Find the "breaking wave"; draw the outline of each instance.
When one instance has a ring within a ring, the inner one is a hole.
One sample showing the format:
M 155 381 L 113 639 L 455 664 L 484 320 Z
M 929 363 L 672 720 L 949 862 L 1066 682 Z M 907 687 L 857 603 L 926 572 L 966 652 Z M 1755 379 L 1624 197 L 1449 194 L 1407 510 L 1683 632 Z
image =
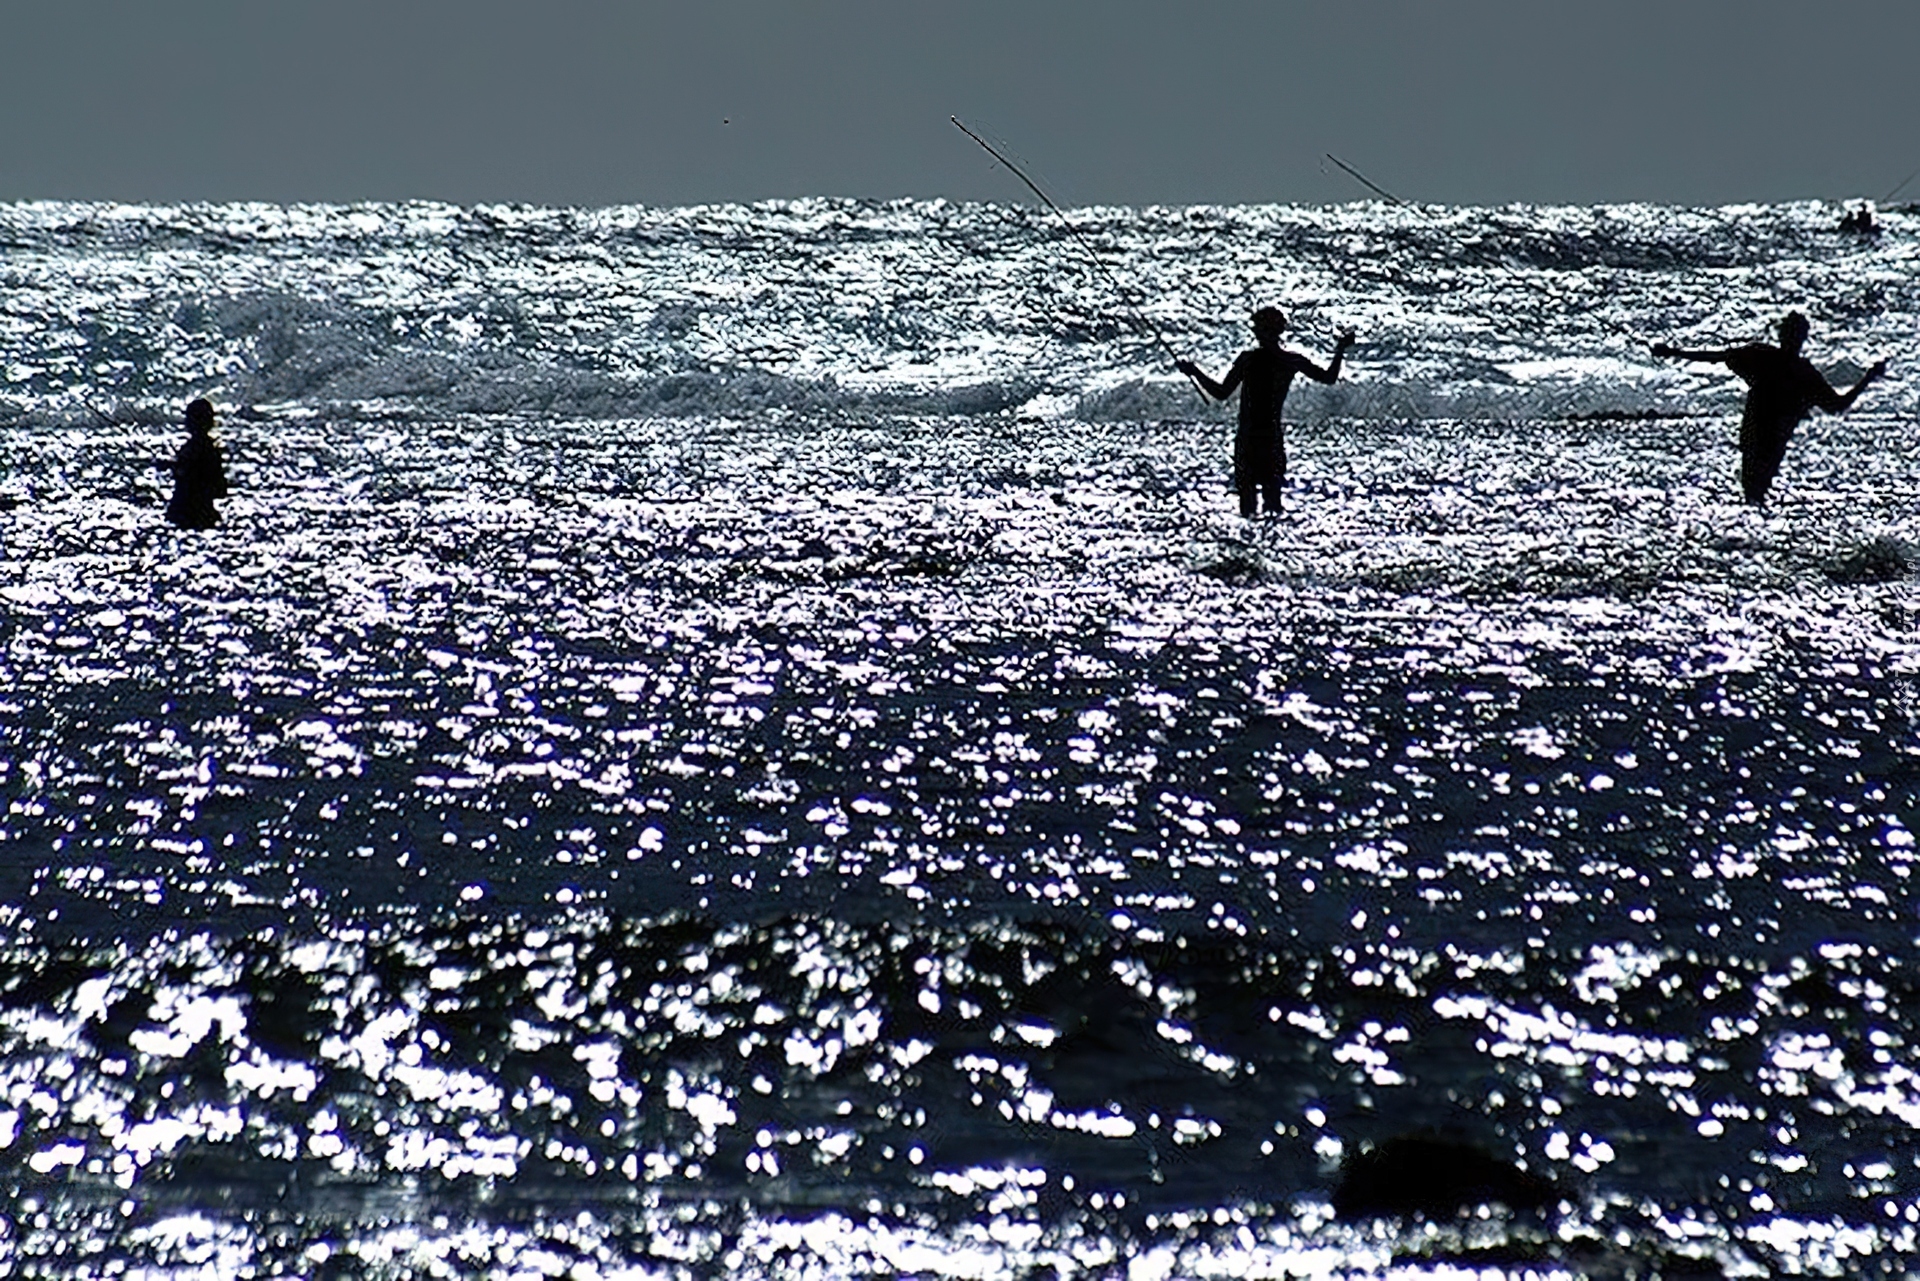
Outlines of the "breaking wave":
M 1296 388 L 1292 409 L 1301 419 L 1527 418 L 1674 413 L 1712 401 L 1711 383 L 1646 355 L 1649 334 L 1693 343 L 1752 340 L 1791 305 L 1814 316 L 1817 352 L 1841 376 L 1887 354 L 1895 371 L 1879 398 L 1900 400 L 1920 346 L 1914 217 L 1889 210 L 1879 237 L 1842 237 L 1822 204 L 1675 211 L 1650 207 L 1087 209 L 1068 214 L 1130 296 L 1118 298 L 1056 218 L 995 206 L 814 200 L 676 210 L 459 209 L 427 204 L 332 207 L 15 205 L 0 207 L 14 322 L 0 344 L 7 375 L 0 397 L 13 418 L 53 413 L 176 417 L 183 397 L 209 393 L 225 408 L 275 409 L 342 420 L 473 415 L 597 418 L 710 417 L 752 413 L 1082 416 L 1114 421 L 1225 417 L 1170 370 L 1160 341 L 1221 369 L 1245 340 L 1242 317 L 1257 303 L 1278 302 L 1293 312 L 1298 346 L 1324 355 L 1339 327 L 1361 332 L 1339 386 Z

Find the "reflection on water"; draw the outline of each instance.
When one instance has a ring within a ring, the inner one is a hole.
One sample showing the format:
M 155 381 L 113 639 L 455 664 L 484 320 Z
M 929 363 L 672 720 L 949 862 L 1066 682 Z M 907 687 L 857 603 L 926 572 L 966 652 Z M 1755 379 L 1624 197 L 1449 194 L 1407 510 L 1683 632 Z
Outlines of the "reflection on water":
M 1769 512 L 1738 508 L 1725 389 L 1645 364 L 1622 326 L 1736 339 L 1808 292 L 1834 360 L 1913 350 L 1912 240 L 1894 214 L 1871 244 L 1831 237 L 1823 210 L 1167 210 L 1084 214 L 1184 349 L 1228 351 L 1247 297 L 1363 328 L 1352 384 L 1300 399 L 1286 519 L 1241 523 L 1225 484 L 1230 427 L 1108 323 L 1098 282 L 1045 271 L 1053 232 L 1009 210 L 804 203 L 697 211 L 3 207 L 12 312 L 0 339 L 0 1271 L 55 1276 L 1067 1277 L 1904 1274 L 1920 1233 L 1913 941 L 1920 446 L 1892 381 L 1861 414 L 1808 424 Z M 235 488 L 221 530 L 186 536 L 161 522 L 162 411 L 216 385 Z M 1399 1170 L 1422 1204 L 1451 1205 L 1447 1176 L 1478 1169 L 1531 1204 L 1372 1220 L 1354 1181 L 1412 1153 L 1455 1153 L 1452 1171 Z
M 855 427 L 715 427 L 701 443 L 710 477 L 688 490 L 659 425 L 288 431 L 213 536 L 188 540 L 127 499 L 25 506 L 8 516 L 6 907 L 0 1146 L 17 1200 L 0 1248 L 14 1264 L 73 1271 L 86 1256 L 150 1269 L 739 1275 L 882 1270 L 951 1274 L 1279 1275 L 1507 1265 L 1572 1275 L 1632 1268 L 1797 1268 L 1842 1273 L 1911 1253 L 1920 1200 L 1910 1133 L 1920 1114 L 1906 992 L 1914 847 L 1911 584 L 1834 581 L 1831 560 L 1912 519 L 1884 489 L 1749 517 L 1688 486 L 1679 423 L 1636 424 L 1622 443 L 1531 424 L 1555 448 L 1515 460 L 1509 427 L 1356 428 L 1314 444 L 1290 521 L 1251 527 L 1220 514 L 1201 431 L 908 419 Z M 1560 1205 L 1431 1225 L 1336 1221 L 1329 1202 L 1344 1157 L 1429 1133 L 1552 1178 Z M 922 457 L 912 481 L 862 472 L 884 443 Z M 990 478 L 1006 430 L 1022 432 L 1027 472 Z M 564 463 L 602 480 L 583 494 L 544 480 Z M 1394 478 L 1444 452 L 1448 470 L 1410 488 Z
M 365 1264 L 467 1259 L 558 1273 L 532 1260 L 677 1259 L 695 1274 L 819 1267 L 999 1274 L 1158 1259 L 1179 1270 L 1287 1275 L 1334 1256 L 1361 1271 L 1393 1256 L 1506 1258 L 1580 1270 L 1690 1259 L 1851 1270 L 1849 1255 L 1910 1254 L 1920 1213 L 1906 1138 L 1920 1111 L 1905 1015 L 1906 965 L 1874 945 L 1832 943 L 1763 961 L 1626 944 L 1474 951 L 1405 928 L 1317 948 L 1250 931 L 1218 906 L 1177 934 L 1117 913 L 1105 929 L 1041 918 L 960 928 L 785 916 L 746 926 L 681 915 L 624 920 L 593 910 L 537 926 L 513 916 L 225 937 L 175 932 L 120 946 L 18 945 L 6 961 L 8 1055 L 1 1120 L 23 1202 L 6 1245 L 14 1259 L 50 1261 L 61 1241 L 147 1264 L 324 1261 L 334 1250 Z M 1342 1155 L 1408 1133 L 1443 1135 L 1512 1157 L 1560 1184 L 1557 1208 L 1391 1232 L 1333 1221 L 1326 1199 Z

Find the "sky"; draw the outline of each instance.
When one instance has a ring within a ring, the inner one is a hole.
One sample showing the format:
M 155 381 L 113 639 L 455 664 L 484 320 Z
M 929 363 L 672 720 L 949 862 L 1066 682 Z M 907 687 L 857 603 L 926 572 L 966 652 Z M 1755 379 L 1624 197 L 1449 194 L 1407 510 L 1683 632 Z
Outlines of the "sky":
M 1027 201 L 1026 190 L 950 124 L 952 114 L 1007 146 L 1062 205 L 1348 201 L 1368 193 L 1323 157 L 1331 151 L 1404 199 L 1457 204 L 1651 202 L 1688 205 L 1883 196 L 1920 165 L 1920 4 L 1913 0 L 1346 0 L 1342 3 L 989 0 L 688 0 L 679 4 L 447 0 L 0 0 L 0 200 L 343 202 L 424 198 L 461 204 L 672 205 L 814 196 Z

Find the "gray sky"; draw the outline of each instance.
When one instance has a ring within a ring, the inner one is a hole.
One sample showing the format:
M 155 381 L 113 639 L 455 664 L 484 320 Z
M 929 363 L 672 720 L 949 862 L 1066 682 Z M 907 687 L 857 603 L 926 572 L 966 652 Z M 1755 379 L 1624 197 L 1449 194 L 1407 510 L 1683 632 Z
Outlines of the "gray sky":
M 1920 4 L 1913 0 L 1347 0 L 1343 3 L 1134 3 L 692 0 L 677 4 L 475 0 L 146 0 L 0 0 L 0 199 L 344 201 L 420 197 L 463 203 L 674 204 L 812 195 L 1018 200 L 1026 193 L 948 123 L 950 113 L 1010 144 L 1062 203 L 1345 201 L 1366 193 L 1321 157 L 1331 150 L 1404 198 L 1458 203 L 1652 201 L 1691 204 L 1883 195 L 1920 164 Z

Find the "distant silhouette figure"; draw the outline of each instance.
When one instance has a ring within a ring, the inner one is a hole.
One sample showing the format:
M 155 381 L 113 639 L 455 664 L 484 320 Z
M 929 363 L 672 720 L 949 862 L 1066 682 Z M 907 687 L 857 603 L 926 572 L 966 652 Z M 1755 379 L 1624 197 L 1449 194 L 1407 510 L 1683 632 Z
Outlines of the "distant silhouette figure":
M 1863 205 L 1858 208 L 1848 211 L 1841 220 L 1837 229 L 1842 232 L 1872 235 L 1877 230 L 1871 205 Z
M 214 409 L 207 399 L 196 399 L 187 406 L 186 415 L 189 438 L 178 450 L 171 467 L 174 477 L 174 491 L 167 509 L 167 518 L 177 527 L 192 529 L 208 529 L 219 525 L 219 516 L 213 502 L 228 493 L 221 448 L 213 441 Z
M 1237 387 L 1241 392 L 1234 458 L 1234 483 L 1239 495 L 1242 517 L 1255 516 L 1258 496 L 1263 493 L 1268 514 L 1280 512 L 1286 461 L 1282 412 L 1294 375 L 1302 373 L 1326 385 L 1338 380 L 1345 352 L 1354 342 L 1353 330 L 1340 333 L 1330 366 L 1323 369 L 1304 355 L 1279 347 L 1279 339 L 1287 324 L 1280 310 L 1266 306 L 1253 313 L 1252 324 L 1259 347 L 1239 354 L 1223 382 L 1215 382 L 1190 361 L 1176 361 L 1176 369 L 1194 380 L 1217 400 L 1225 400 Z
M 1886 370 L 1887 362 L 1880 359 L 1849 391 L 1839 394 L 1800 352 L 1810 329 L 1805 315 L 1792 311 L 1779 324 L 1779 346 L 1758 343 L 1730 349 L 1705 351 L 1682 350 L 1663 343 L 1652 347 L 1653 356 L 1724 364 L 1749 386 L 1740 429 L 1741 481 L 1747 503 L 1762 504 L 1779 469 L 1790 435 L 1813 407 L 1837 414 L 1848 410 L 1866 387 Z

